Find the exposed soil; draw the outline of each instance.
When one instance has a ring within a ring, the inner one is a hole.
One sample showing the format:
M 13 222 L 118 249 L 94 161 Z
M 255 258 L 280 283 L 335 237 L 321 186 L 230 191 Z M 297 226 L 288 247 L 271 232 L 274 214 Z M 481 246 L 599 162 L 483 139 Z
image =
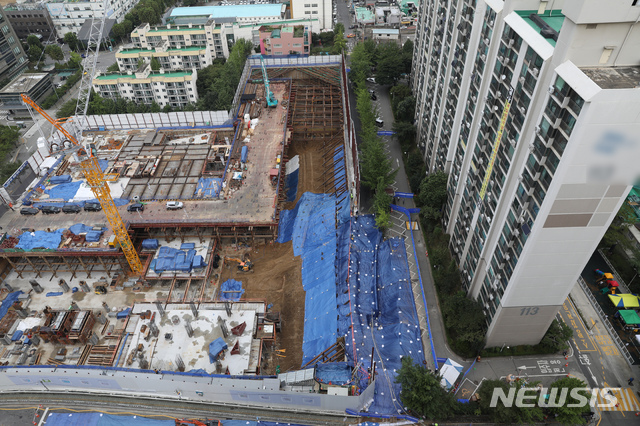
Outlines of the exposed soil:
M 275 243 L 237 251 L 233 250 L 226 250 L 221 254 L 228 257 L 243 258 L 244 252 L 248 254 L 253 264 L 252 272 L 238 272 L 236 262 L 226 262 L 221 272 L 221 283 L 231 278 L 242 282 L 245 292 L 242 299 L 251 300 L 265 300 L 267 304 L 273 305 L 270 311 L 280 313 L 282 324 L 282 333 L 278 334 L 275 348 L 264 347 L 261 368 L 261 374 L 275 374 L 277 364 L 282 372 L 299 369 L 302 361 L 302 343 L 304 331 L 304 308 L 305 294 L 301 282 L 301 258 L 294 256 L 291 242 L 283 244 Z M 275 349 L 284 350 L 286 352 L 276 352 Z M 276 353 L 283 355 L 279 357 Z
M 315 147 L 311 142 L 303 142 L 297 141 L 292 143 L 287 155 L 290 159 L 297 155 L 299 156 L 299 175 L 298 188 L 295 201 L 288 203 L 284 203 L 283 209 L 288 210 L 294 208 L 301 195 L 307 192 L 319 193 L 318 189 L 320 188 L 323 181 L 322 176 L 323 167 L 322 166 L 323 160 L 321 151 L 317 148 L 318 142 Z

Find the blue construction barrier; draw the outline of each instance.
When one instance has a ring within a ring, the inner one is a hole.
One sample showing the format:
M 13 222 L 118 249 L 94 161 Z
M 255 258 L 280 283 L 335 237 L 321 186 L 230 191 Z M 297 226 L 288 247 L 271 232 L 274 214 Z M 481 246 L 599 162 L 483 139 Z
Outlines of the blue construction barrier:
M 297 193 L 298 184 L 299 176 L 299 156 L 296 155 L 288 161 L 286 166 L 285 183 L 285 187 L 286 201 L 291 202 L 295 200 Z
M 378 130 L 377 135 L 381 136 L 385 136 L 394 135 L 397 133 L 394 131 L 379 131 Z

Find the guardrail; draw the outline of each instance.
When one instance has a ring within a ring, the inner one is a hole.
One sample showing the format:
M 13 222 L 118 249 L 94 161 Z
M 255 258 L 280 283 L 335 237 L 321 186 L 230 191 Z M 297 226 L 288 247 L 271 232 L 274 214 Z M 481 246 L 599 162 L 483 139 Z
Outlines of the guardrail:
M 578 282 L 592 305 L 596 311 L 602 323 L 606 328 L 612 339 L 618 348 L 620 352 L 624 357 L 629 365 L 629 366 L 633 368 L 634 360 L 623 342 L 614 328 L 609 321 L 606 315 L 584 280 L 580 275 Z
M 626 282 L 621 279 L 621 276 L 613 266 L 612 264 L 604 254 L 602 250 L 598 248 L 598 252 L 611 270 L 611 272 L 614 276 L 618 282 L 619 284 L 620 289 L 626 291 L 624 292 L 630 293 L 630 291 L 626 283 Z

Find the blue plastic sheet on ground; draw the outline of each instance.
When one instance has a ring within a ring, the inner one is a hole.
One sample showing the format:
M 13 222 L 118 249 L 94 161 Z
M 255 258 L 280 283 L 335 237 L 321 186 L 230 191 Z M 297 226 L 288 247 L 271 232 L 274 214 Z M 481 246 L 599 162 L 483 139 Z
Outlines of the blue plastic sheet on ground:
M 286 165 L 285 186 L 285 197 L 287 202 L 292 202 L 295 200 L 297 192 L 299 176 L 299 156 L 296 155 L 289 160 Z
M 32 233 L 28 232 L 24 232 L 19 238 L 19 243 L 14 247 L 25 250 L 31 250 L 36 248 L 55 249 L 60 245 L 63 229 L 60 229 L 52 232 L 40 231 L 36 231 Z
M 83 182 L 81 181 L 77 181 L 75 182 L 65 183 L 57 185 L 50 189 L 44 191 L 50 198 L 55 199 L 63 199 L 66 201 L 73 199 L 75 195 L 78 191 Z
M 49 178 L 49 182 L 54 185 L 73 182 L 72 181 L 72 179 L 70 175 L 62 175 L 58 176 L 52 176 Z
M 223 301 L 239 301 L 245 291 L 242 288 L 242 282 L 231 279 L 229 279 L 222 284 L 220 290 L 221 290 L 219 299 Z
M 118 312 L 116 316 L 118 318 L 116 319 L 121 319 L 125 318 L 130 315 L 131 309 L 132 308 L 127 308 L 122 311 Z
M 383 241 L 382 236 L 375 226 L 375 218 L 371 216 L 361 216 L 351 219 L 350 248 L 349 294 L 353 311 L 347 321 L 340 322 L 340 332 L 346 337 L 346 352 L 349 363 L 355 364 L 359 362 L 370 366 L 372 350 L 375 346 L 374 360 L 380 365 L 384 365 L 384 369 L 378 369 L 375 399 L 367 412 L 377 414 L 405 414 L 399 399 L 400 385 L 395 382 L 395 372 L 401 367 L 401 359 L 408 355 L 420 366 L 425 359 L 420 334 L 419 323 L 412 291 L 404 241 L 398 238 L 394 238 Z M 348 325 L 353 325 L 353 331 L 343 328 Z M 339 283 L 338 292 L 343 291 Z
M 195 249 L 195 243 L 182 243 L 180 247 L 180 250 L 184 250 Z
M 103 232 L 102 230 L 92 230 L 86 233 L 85 240 L 87 242 L 98 242 L 102 236 Z
M 185 251 L 165 246 L 161 246 L 158 252 L 158 257 L 152 267 L 157 274 L 166 271 L 172 271 L 191 272 L 192 269 L 205 267 L 206 263 L 201 255 L 196 255 L 196 250 L 192 249 Z
M 221 338 L 218 338 L 209 344 L 209 355 L 210 363 L 214 363 L 217 359 L 217 357 L 222 351 L 227 349 L 228 347 L 225 341 Z
M 22 330 L 18 330 L 14 332 L 11 338 L 11 342 L 12 340 L 13 342 L 17 341 L 23 336 L 24 332 Z
M 59 296 L 63 295 L 63 292 L 59 291 L 61 292 L 50 292 L 46 293 L 46 297 L 52 297 Z
M 326 384 L 338 385 L 341 386 L 350 384 L 354 367 L 345 362 L 335 362 L 333 363 L 317 364 L 315 370 L 315 378 L 318 382 Z
M 195 198 L 213 198 L 218 197 L 221 189 L 222 182 L 222 178 L 199 178 L 196 189 L 193 196 Z
M 241 151 L 241 161 L 242 163 L 246 163 L 248 155 L 248 146 L 244 145 L 246 146 L 242 146 Z
M 158 240 L 156 239 L 146 239 L 142 241 L 142 249 L 149 250 L 154 250 L 158 248 L 159 244 Z
M 94 229 L 93 228 L 93 227 L 85 225 L 81 223 L 79 223 L 73 225 L 69 227 L 69 232 L 70 230 L 73 234 L 78 235 L 82 233 L 86 233 Z
M 175 420 L 163 420 L 151 419 L 139 416 L 133 416 L 115 415 L 100 413 L 50 413 L 46 419 L 47 426 L 128 426 L 132 425 L 149 426 L 175 426 Z
M 308 192 L 303 194 L 293 210 L 282 212 L 279 227 L 278 242 L 283 243 L 292 240 L 294 255 L 302 257 L 302 284 L 305 291 L 305 310 L 304 331 L 302 348 L 303 352 L 302 366 L 335 343 L 337 327 L 336 289 L 335 284 L 336 226 L 335 222 L 336 208 L 335 197 L 327 194 L 313 194 Z
M 21 293 L 22 295 L 22 291 L 15 291 L 10 293 L 5 297 L 5 298 L 0 305 L 0 320 L 5 316 L 9 309 L 18 298 Z

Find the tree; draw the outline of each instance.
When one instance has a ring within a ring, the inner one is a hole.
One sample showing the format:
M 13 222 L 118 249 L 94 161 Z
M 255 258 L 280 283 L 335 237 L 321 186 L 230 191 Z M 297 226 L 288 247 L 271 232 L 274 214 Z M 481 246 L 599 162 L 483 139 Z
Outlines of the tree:
M 152 70 L 155 71 L 156 71 L 160 70 L 161 66 L 160 62 L 159 61 L 156 57 L 152 57 L 150 65 Z
M 499 398 L 495 407 L 490 406 L 495 389 L 500 389 L 505 394 L 509 394 L 511 388 L 517 387 L 516 383 L 509 385 L 500 380 L 484 380 L 478 390 L 479 400 L 479 406 L 482 414 L 490 416 L 492 422 L 510 424 L 532 424 L 543 419 L 544 414 L 541 408 L 536 405 L 535 407 L 517 407 L 515 403 L 510 407 L 505 407 L 504 403 Z M 536 390 L 532 389 L 525 394 L 528 396 L 537 396 Z M 528 403 L 534 399 L 527 399 Z
M 341 54 L 346 48 L 347 42 L 343 32 L 336 32 L 334 37 L 333 44 L 332 53 L 337 54 Z
M 383 231 L 387 229 L 391 226 L 390 217 L 390 208 L 392 197 L 386 192 L 387 184 L 382 176 L 378 178 L 378 184 L 374 197 L 373 204 L 375 211 L 376 226 Z
M 408 151 L 412 145 L 414 145 L 417 132 L 416 126 L 408 122 L 404 121 L 394 121 L 393 126 L 393 131 L 395 131 L 397 139 L 400 143 L 401 147 L 404 152 Z
M 419 193 L 417 197 L 417 202 L 420 207 L 421 205 L 421 215 L 430 220 L 438 220 L 441 215 L 441 210 L 447 198 L 447 185 L 448 175 L 442 171 L 438 171 L 425 177 L 421 183 Z
M 28 45 L 30 49 L 32 46 L 36 46 L 42 50 L 44 47 L 40 40 L 36 35 L 32 34 L 27 37 L 27 45 Z
M 125 30 L 125 36 L 129 37 L 128 36 L 133 30 L 134 26 L 133 21 L 125 19 L 123 22 L 123 23 Z
M 28 54 L 30 62 L 35 63 L 36 63 L 40 60 L 42 53 L 42 49 L 35 45 L 31 45 L 29 49 Z
M 70 66 L 68 67 L 74 69 L 78 69 L 82 68 L 81 66 L 82 62 L 82 58 L 80 54 L 74 52 L 70 52 L 70 58 L 68 62 L 66 63 Z
M 454 341 L 457 350 L 468 355 L 474 355 L 478 353 L 484 345 L 485 331 L 485 323 L 486 319 L 480 302 L 471 299 L 466 296 L 465 292 L 459 291 L 454 295 L 444 300 L 442 311 L 445 318 L 445 325 Z
M 183 6 L 187 7 L 194 6 L 198 3 L 198 0 L 183 0 Z
M 69 45 L 70 50 L 72 51 L 76 51 L 79 45 L 79 41 L 76 34 L 72 32 L 69 32 L 64 35 L 64 42 Z
M 124 23 L 118 23 L 113 25 L 112 29 L 114 37 L 118 40 L 120 40 L 124 39 L 127 35 L 127 33 L 126 28 Z
M 398 104 L 396 112 L 396 119 L 401 121 L 412 122 L 414 118 L 415 113 L 415 109 L 416 99 L 412 96 L 410 96 L 405 98 L 401 101 Z
M 108 72 L 118 72 L 120 71 L 117 62 L 109 66 L 106 70 Z
M 403 84 L 399 84 L 392 87 L 389 92 L 391 96 L 391 101 L 392 111 L 397 120 L 397 112 L 398 104 L 406 98 L 411 96 L 412 92 L 409 86 Z M 413 117 L 412 118 L 408 121 L 412 121 Z
M 400 50 L 395 43 L 382 43 L 377 47 L 378 59 L 376 69 L 376 83 L 383 85 L 392 85 L 396 84 L 404 70 Z
M 408 74 L 411 72 L 413 55 L 414 44 L 412 40 L 408 39 L 405 43 L 402 48 L 402 60 L 404 69 L 404 73 Z
M 158 18 L 156 13 L 154 9 L 150 7 L 144 7 L 139 10 L 138 15 L 141 22 L 142 23 L 148 23 L 153 25 L 154 24 L 158 22 Z
M 400 399 L 403 405 L 419 416 L 426 418 L 437 420 L 443 420 L 451 417 L 458 411 L 460 411 L 459 403 L 455 400 L 453 393 L 447 392 L 440 384 L 440 378 L 435 375 L 424 367 L 413 362 L 411 357 L 402 357 L 402 367 L 397 371 L 396 383 L 400 383 L 402 388 L 400 395 Z
M 556 421 L 566 425 L 586 424 L 586 418 L 582 415 L 591 412 L 589 404 L 591 394 L 585 391 L 576 391 L 583 396 L 582 400 L 575 398 L 571 395 L 571 390 L 575 388 L 585 388 L 588 386 L 583 381 L 573 377 L 562 377 L 551 384 L 548 391 L 553 398 L 555 391 L 556 399 L 555 403 L 562 399 L 557 397 L 566 392 L 567 397 L 563 405 L 558 407 L 552 406 L 548 408 L 549 412 L 554 416 Z
M 356 84 L 360 81 L 363 81 L 370 76 L 371 68 L 372 64 L 370 54 L 365 49 L 364 44 L 359 43 L 354 46 L 350 56 L 350 68 L 349 77 L 352 82 Z
M 624 202 L 619 210 L 600 243 L 601 248 L 609 248 L 619 243 L 624 249 L 631 250 L 634 248 L 630 241 L 625 234 L 628 230 L 628 226 L 633 226 L 638 220 L 635 215 L 634 211 L 628 203 Z
M 47 45 L 45 49 L 45 53 L 52 59 L 58 61 L 64 60 L 64 54 L 60 46 L 56 45 Z

